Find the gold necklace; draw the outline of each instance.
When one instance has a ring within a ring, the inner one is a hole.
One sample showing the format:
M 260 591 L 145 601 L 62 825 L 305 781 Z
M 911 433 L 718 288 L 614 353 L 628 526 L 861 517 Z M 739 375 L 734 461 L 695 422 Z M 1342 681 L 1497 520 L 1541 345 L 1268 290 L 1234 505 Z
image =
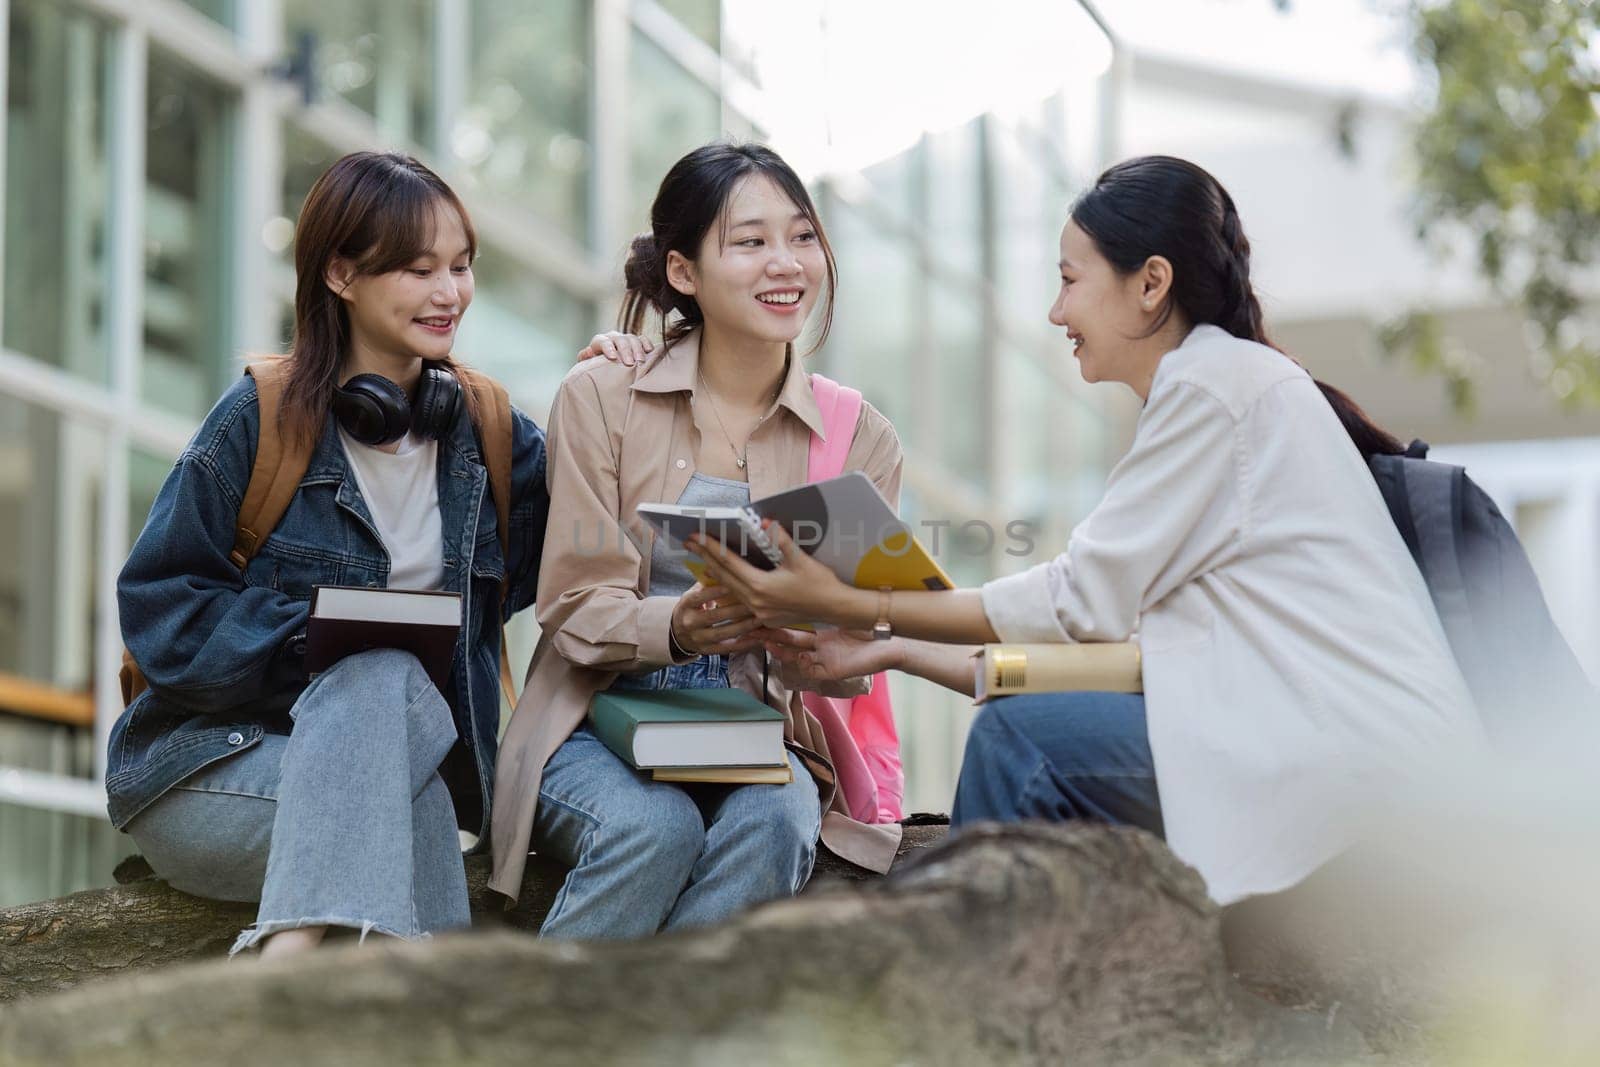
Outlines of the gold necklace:
M 747 464 L 748 439 L 765 420 L 782 389 L 782 380 L 766 411 L 759 417 L 746 438 L 745 449 L 742 451 L 733 444 L 733 440 L 722 418 L 714 395 L 705 381 L 703 373 L 697 370 L 699 382 L 711 405 L 715 419 L 729 446 L 739 470 L 744 470 Z

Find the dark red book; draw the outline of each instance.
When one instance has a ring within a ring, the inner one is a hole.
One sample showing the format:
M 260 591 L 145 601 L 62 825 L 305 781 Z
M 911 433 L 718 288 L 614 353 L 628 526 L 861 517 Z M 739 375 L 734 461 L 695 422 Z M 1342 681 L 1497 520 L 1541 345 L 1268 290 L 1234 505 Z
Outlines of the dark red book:
M 306 631 L 306 668 L 311 675 L 326 670 L 343 657 L 376 648 L 398 649 L 414 653 L 440 692 L 446 689 L 462 616 L 462 599 L 459 593 L 338 586 L 315 586 Z

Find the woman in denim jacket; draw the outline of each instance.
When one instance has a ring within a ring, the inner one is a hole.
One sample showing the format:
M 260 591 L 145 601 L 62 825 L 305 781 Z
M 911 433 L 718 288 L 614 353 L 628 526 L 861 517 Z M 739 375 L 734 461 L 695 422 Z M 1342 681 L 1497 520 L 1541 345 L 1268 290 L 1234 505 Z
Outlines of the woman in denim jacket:
M 255 381 L 244 375 L 211 411 L 163 486 L 117 585 L 123 636 L 149 686 L 114 724 L 106 782 L 111 820 L 133 837 L 158 874 L 177 888 L 206 897 L 261 902 L 257 920 L 235 943 L 234 953 L 265 938 L 264 956 L 312 946 L 333 925 L 409 939 L 468 924 L 469 914 L 458 826 L 485 834 L 500 717 L 497 674 L 503 619 L 533 601 L 547 511 L 544 433 L 514 410 L 509 558 L 505 560 L 474 422 L 473 393 L 463 388 L 457 410 L 420 431 L 422 405 L 400 437 L 366 433 L 334 405 L 353 375 L 377 374 L 413 397 L 422 374 L 458 371 L 451 357 L 457 326 L 472 297 L 476 238 L 464 206 L 443 181 L 412 158 L 359 152 L 333 164 L 307 196 L 296 232 L 296 320 L 277 433 L 315 437 L 313 457 L 285 514 L 242 574 L 228 556 L 261 429 Z M 309 598 L 315 585 L 444 589 L 462 594 L 464 619 L 446 692 L 439 692 L 411 653 L 379 649 L 344 658 L 308 684 L 303 661 Z

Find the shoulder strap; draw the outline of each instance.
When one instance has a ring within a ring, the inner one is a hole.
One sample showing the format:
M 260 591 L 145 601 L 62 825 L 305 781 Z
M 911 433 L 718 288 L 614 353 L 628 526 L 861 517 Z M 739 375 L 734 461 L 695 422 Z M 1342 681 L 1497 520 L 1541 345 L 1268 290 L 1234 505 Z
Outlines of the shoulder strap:
M 473 393 L 478 420 L 477 429 L 488 475 L 489 488 L 497 518 L 498 537 L 507 574 L 501 586 L 502 601 L 507 593 L 510 579 L 509 526 L 514 427 L 508 391 L 497 381 L 469 368 L 458 366 L 456 370 L 463 385 Z M 515 708 L 517 700 L 510 664 L 506 635 L 502 626 L 500 677 L 503 693 L 510 706 Z
M 1464 555 L 1463 468 L 1424 459 L 1404 458 L 1400 460 L 1419 548 L 1418 561 L 1425 583 L 1454 657 L 1481 711 L 1492 691 L 1494 651 L 1486 642 L 1485 620 L 1477 618 Z
M 1430 592 L 1448 631 L 1454 620 L 1470 619 L 1471 613 L 1460 555 L 1459 537 L 1462 526 L 1461 495 L 1462 468 L 1432 461 L 1407 459 L 1403 463 L 1405 486 L 1420 550 L 1420 565 Z
M 287 358 L 278 357 L 259 360 L 248 365 L 245 372 L 255 379 L 260 415 L 257 448 L 250 478 L 236 521 L 235 540 L 230 558 L 241 570 L 245 568 L 286 511 L 309 465 L 316 443 L 316 439 L 285 441 L 279 431 L 280 404 L 288 366 Z
M 822 481 L 842 474 L 863 402 L 862 394 L 857 390 L 843 386 L 817 373 L 810 376 L 813 393 L 822 416 L 826 439 L 812 434 L 808 462 L 808 482 Z
M 479 439 L 488 473 L 489 487 L 498 520 L 499 538 L 503 557 L 509 567 L 509 521 L 513 443 L 513 423 L 508 391 L 494 379 L 465 367 L 457 366 L 456 370 L 465 387 L 474 393 Z
M 1369 467 L 1392 520 L 1418 567 L 1422 568 L 1421 549 L 1415 524 L 1413 520 L 1405 473 L 1407 457 L 1385 454 L 1375 454 L 1369 458 Z

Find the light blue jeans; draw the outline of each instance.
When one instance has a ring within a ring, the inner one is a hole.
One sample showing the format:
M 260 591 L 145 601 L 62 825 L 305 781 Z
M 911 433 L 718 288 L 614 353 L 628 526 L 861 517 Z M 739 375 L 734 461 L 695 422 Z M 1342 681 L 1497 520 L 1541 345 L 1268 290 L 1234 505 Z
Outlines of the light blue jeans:
M 231 955 L 280 930 L 323 924 L 411 939 L 470 924 L 465 875 L 453 804 L 437 768 L 457 737 L 450 710 L 413 655 L 393 650 L 374 650 L 346 658 L 316 678 L 294 703 L 290 735 L 266 734 L 255 748 L 205 767 L 176 785 L 126 827 L 157 875 L 179 890 L 214 899 L 260 902 L 257 922 L 240 934 Z
M 807 768 L 791 752 L 792 783 L 727 786 L 656 782 L 612 753 L 584 724 L 558 749 L 544 770 L 535 824 L 535 847 L 572 867 L 540 931 L 544 937 L 626 939 L 719 923 L 761 902 L 794 896 L 810 877 L 821 821 L 819 794 Z M 614 688 L 672 689 L 728 687 L 723 657 L 708 656 L 689 664 L 617 679 Z

